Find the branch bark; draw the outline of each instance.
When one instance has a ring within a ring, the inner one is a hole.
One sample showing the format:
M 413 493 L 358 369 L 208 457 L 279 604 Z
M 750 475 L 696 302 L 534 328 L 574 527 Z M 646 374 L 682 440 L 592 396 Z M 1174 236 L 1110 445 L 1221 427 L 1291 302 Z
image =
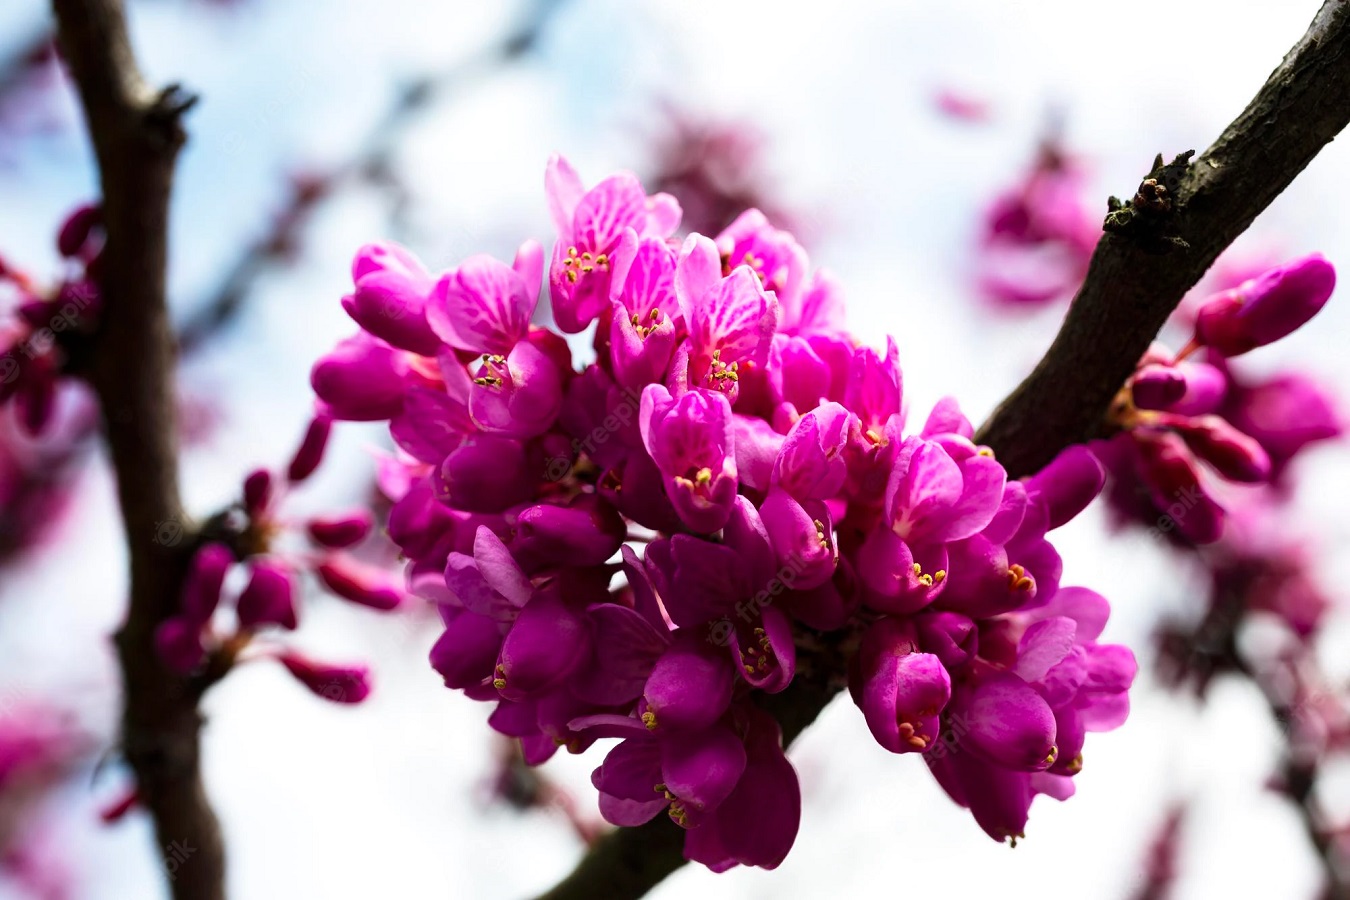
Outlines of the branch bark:
M 1141 213 L 1138 219 L 1102 235 L 1087 274 L 1052 345 L 1034 371 L 1007 397 L 976 435 L 977 442 L 990 446 L 1013 478 L 1037 472 L 1063 449 L 1097 435 L 1108 406 L 1180 300 L 1216 259 L 1350 121 L 1350 0 L 1326 0 L 1306 34 L 1282 61 L 1253 100 L 1196 163 L 1150 174 L 1166 175 L 1170 203 L 1165 211 Z M 594 897 L 635 900 L 680 866 L 683 831 L 660 819 L 641 827 L 618 829 L 596 844 L 574 871 L 539 900 L 577 900 Z M 829 683 L 799 678 L 772 703 L 788 743 L 819 714 L 839 689 Z
M 1350 1 L 1326 0 L 1309 29 L 1246 108 L 1203 155 L 1183 173 L 1171 194 L 1171 211 L 1142 226 L 1104 234 L 1093 255 L 1088 272 L 1051 347 L 1036 368 L 998 408 L 976 435 L 977 441 L 993 447 L 1010 473 L 1030 473 L 1042 468 L 1064 447 L 1099 435 L 1104 411 L 1177 304 L 1217 258 L 1350 121 Z
M 156 92 L 144 83 L 132 54 L 122 0 L 53 0 L 60 43 L 78 89 L 99 167 L 106 239 L 98 276 L 104 303 L 86 374 L 100 401 L 105 436 L 115 470 L 130 565 L 130 598 L 127 618 L 116 636 L 124 683 L 123 752 L 136 777 L 141 802 L 153 817 L 160 847 L 176 855 L 172 892 L 176 900 L 222 900 L 224 896 L 224 851 L 218 823 L 206 797 L 199 770 L 201 720 L 194 685 L 161 667 L 153 644 L 156 627 L 176 610 L 194 539 L 180 502 L 177 462 L 173 340 L 165 300 L 169 205 L 176 159 L 185 138 L 180 119 L 194 99 L 173 86 Z

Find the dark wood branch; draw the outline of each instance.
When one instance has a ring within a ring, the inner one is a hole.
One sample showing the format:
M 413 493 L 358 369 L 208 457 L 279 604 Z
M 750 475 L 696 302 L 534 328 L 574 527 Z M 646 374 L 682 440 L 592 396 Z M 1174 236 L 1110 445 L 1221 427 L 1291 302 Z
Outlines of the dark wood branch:
M 1350 121 L 1350 0 L 1327 0 L 1303 39 L 1286 56 L 1253 101 L 1196 163 L 1164 167 L 1160 160 L 1152 174 L 1169 189 L 1168 204 L 1157 203 L 1156 185 L 1143 190 L 1137 216 L 1116 214 L 1094 253 L 1087 276 L 1052 346 L 1035 370 L 999 407 L 976 437 L 991 447 L 1013 478 L 1033 474 L 1065 448 L 1095 434 L 1111 401 L 1179 301 L 1224 250 Z M 600 840 L 569 876 L 540 900 L 576 900 L 600 896 L 624 900 L 640 897 L 681 865 L 682 832 L 661 819 L 640 828 L 621 829 Z M 772 702 L 788 743 L 814 719 L 839 689 L 832 683 L 799 678 Z
M 201 715 L 189 683 L 163 669 L 154 648 L 155 628 L 176 611 L 194 537 L 180 503 L 177 461 L 173 339 L 165 302 L 169 203 L 176 158 L 185 138 L 180 119 L 194 99 L 175 87 L 155 91 L 143 82 L 133 55 L 121 0 L 53 0 L 61 46 L 78 89 L 99 167 L 107 241 L 98 272 L 104 304 L 86 372 L 101 404 L 105 436 L 116 476 L 129 557 L 130 591 L 128 615 L 116 638 L 124 681 L 123 752 L 136 777 L 140 799 L 153 817 L 162 855 L 175 854 L 172 893 L 177 900 L 222 900 L 224 896 L 224 852 L 218 822 L 206 798 L 199 769 Z
M 1309 29 L 1246 108 L 1211 147 L 1181 174 L 1164 211 L 1140 215 L 1130 224 L 1102 235 L 1085 279 L 1054 342 L 1034 371 L 998 408 L 980 430 L 976 439 L 999 450 L 1000 459 L 1013 475 L 1032 473 L 1050 461 L 1062 448 L 1100 433 L 1104 411 L 1177 304 L 1217 258 L 1350 121 L 1350 0 L 1327 0 Z

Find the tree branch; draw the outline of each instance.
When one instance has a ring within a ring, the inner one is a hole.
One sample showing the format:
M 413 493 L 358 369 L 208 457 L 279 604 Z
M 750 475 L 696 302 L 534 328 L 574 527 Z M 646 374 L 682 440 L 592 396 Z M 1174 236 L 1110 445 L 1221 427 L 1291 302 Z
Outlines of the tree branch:
M 1350 0 L 1327 0 L 1303 38 L 1288 54 L 1250 104 L 1199 159 L 1183 171 L 1170 193 L 1168 211 L 1141 215 L 1121 230 L 1105 233 L 1094 252 L 1088 272 L 1051 347 L 1032 373 L 998 408 L 977 434 L 976 440 L 995 448 L 1009 472 L 1026 474 L 1040 469 L 1064 447 L 1098 435 L 1105 410 L 1177 304 L 1217 258 L 1350 121 Z
M 1114 216 L 1094 253 L 1088 273 L 1053 344 L 1031 375 L 1001 404 L 975 438 L 991 447 L 1012 477 L 1023 477 L 1039 470 L 1061 450 L 1094 436 L 1110 403 L 1176 305 L 1216 259 L 1350 121 L 1350 0 L 1327 0 L 1310 27 L 1245 110 L 1195 164 L 1154 168 L 1170 195 L 1165 209 L 1141 204 L 1135 216 Z M 682 831 L 660 819 L 639 828 L 620 828 L 597 843 L 575 870 L 539 900 L 570 900 L 602 896 L 619 900 L 639 898 L 681 865 Z M 788 743 L 814 719 L 839 689 L 830 682 L 799 677 L 772 702 Z
M 393 180 L 392 163 L 397 146 L 424 111 L 453 91 L 463 90 L 494 72 L 525 57 L 534 47 L 567 0 L 531 0 L 518 23 L 493 44 L 443 70 L 422 75 L 397 89 L 389 107 L 372 123 L 352 156 L 333 170 L 291 185 L 289 199 L 268 230 L 245 248 L 229 269 L 212 295 L 187 317 L 179 332 L 179 351 L 188 356 L 235 320 L 259 280 L 292 255 L 307 223 L 321 204 L 345 186 L 361 179 L 387 184 Z
M 224 896 L 224 853 L 218 822 L 206 798 L 199 770 L 201 716 L 190 684 L 161 667 L 153 644 L 156 627 L 176 610 L 194 539 L 187 533 L 178 489 L 173 342 L 165 301 L 169 201 L 177 154 L 185 139 L 180 118 L 195 99 L 174 87 L 155 92 L 142 81 L 130 44 L 122 0 L 53 0 L 61 46 L 77 85 L 100 171 L 106 242 L 98 272 L 104 303 L 86 374 L 100 400 L 106 439 L 116 477 L 130 563 L 129 613 L 116 638 L 124 681 L 123 754 L 136 775 L 140 799 L 153 817 L 161 849 L 176 854 L 172 891 L 176 900 L 222 900 Z

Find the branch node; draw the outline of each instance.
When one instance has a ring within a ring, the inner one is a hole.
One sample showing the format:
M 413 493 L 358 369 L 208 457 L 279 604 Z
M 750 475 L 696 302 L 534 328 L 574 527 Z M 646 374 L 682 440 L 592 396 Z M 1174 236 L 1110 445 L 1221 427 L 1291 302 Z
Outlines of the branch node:
M 200 99 L 198 95 L 175 83 L 167 86 L 160 90 L 154 100 L 145 111 L 145 120 L 153 135 L 163 141 L 164 146 L 177 149 L 185 143 L 187 136 L 182 124 L 183 117 Z

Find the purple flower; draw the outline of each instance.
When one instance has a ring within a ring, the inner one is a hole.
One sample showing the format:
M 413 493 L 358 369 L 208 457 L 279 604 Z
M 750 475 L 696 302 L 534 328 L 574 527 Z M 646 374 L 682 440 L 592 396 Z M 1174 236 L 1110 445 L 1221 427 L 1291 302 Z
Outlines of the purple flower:
M 730 516 L 737 489 L 737 475 L 731 407 L 725 396 L 714 390 L 692 390 L 675 399 L 662 385 L 651 385 L 642 394 L 640 420 L 643 443 L 665 479 L 666 492 L 681 519 L 690 530 L 707 533 L 719 530 Z
M 938 717 L 951 698 L 951 679 L 937 656 L 919 651 L 913 625 L 897 619 L 883 618 L 868 629 L 859 648 L 854 698 L 863 712 L 870 730 L 880 744 L 892 753 L 923 752 L 936 740 L 940 729 Z
M 613 175 L 586 191 L 577 173 L 563 157 L 554 155 L 549 161 L 545 181 L 549 210 L 558 234 L 549 272 L 554 318 L 560 330 L 570 333 L 580 332 L 609 306 L 616 256 L 633 254 L 638 239 L 649 235 L 664 239 L 674 233 L 680 220 L 679 204 L 667 194 L 646 195 L 636 177 L 629 172 Z
M 773 292 L 784 310 L 790 311 L 793 326 L 802 326 L 805 309 L 803 293 L 807 271 L 806 253 L 789 233 L 773 227 L 759 209 L 750 209 L 741 214 L 716 238 L 715 248 L 719 257 L 726 260 L 726 268 L 733 271 L 739 267 L 746 267 L 756 275 L 764 290 Z M 820 305 L 830 306 L 834 303 L 828 295 L 812 297 L 812 306 L 818 309 Z M 818 290 L 830 291 L 829 282 L 815 285 Z
M 542 271 L 542 248 L 537 242 L 528 241 L 520 247 L 512 267 L 482 253 L 468 258 L 457 268 L 442 275 L 436 283 L 427 307 L 426 318 L 436 337 L 458 350 L 491 355 L 507 355 L 526 337 L 538 295 Z
M 1273 478 L 1277 478 L 1297 455 L 1310 444 L 1338 437 L 1343 433 L 1343 426 L 1330 392 L 1306 376 L 1291 372 L 1278 375 L 1264 381 L 1234 384 L 1222 414 L 1238 430 L 1256 440 L 1270 457 Z
M 382 341 L 363 332 L 340 343 L 334 351 L 318 361 L 311 370 L 311 384 L 316 394 L 326 405 L 326 412 L 332 418 L 351 421 L 387 420 L 399 412 L 402 404 L 408 368 L 400 353 Z
M 1234 288 L 1217 294 L 1202 305 L 1197 315 L 1195 340 L 1227 358 L 1273 342 L 1295 331 L 1309 320 L 1325 305 L 1335 287 L 1335 269 L 1319 254 L 1314 254 L 1269 271 Z
M 293 574 L 289 566 L 274 560 L 253 560 L 249 562 L 250 579 L 237 599 L 236 604 L 240 627 L 247 630 L 253 630 L 266 625 L 274 625 L 293 631 L 298 625 L 294 599 Z
M 736 403 L 741 367 L 761 367 L 765 364 L 779 317 L 779 304 L 772 294 L 766 294 L 759 277 L 748 266 L 740 265 L 723 278 L 721 261 L 716 246 L 706 238 L 692 234 L 681 251 L 675 278 L 676 293 L 689 336 L 677 356 L 675 376 L 692 388 L 702 388 L 725 393 L 730 403 Z M 679 369 L 681 358 L 687 359 L 687 368 L 683 372 Z
M 663 240 L 653 236 L 640 239 L 631 258 L 621 259 L 627 266 L 616 270 L 612 290 L 614 299 L 610 331 L 610 355 L 616 380 L 625 387 L 640 391 L 645 385 L 664 382 L 679 332 L 676 327 L 681 313 L 675 290 L 676 252 Z
M 363 330 L 397 348 L 426 356 L 434 356 L 441 346 L 441 340 L 427 321 L 426 308 L 434 281 L 419 261 L 408 251 L 390 241 L 362 246 L 353 260 L 352 275 L 355 286 L 352 296 L 343 300 L 345 309 Z
M 932 602 L 941 591 L 947 574 L 947 544 L 977 534 L 992 521 L 1001 503 L 1006 475 L 1001 465 L 959 435 L 938 435 L 934 440 L 910 436 L 899 447 L 885 495 L 883 526 L 870 533 L 859 553 L 859 574 L 869 590 L 869 603 L 880 610 L 896 613 L 910 613 Z

